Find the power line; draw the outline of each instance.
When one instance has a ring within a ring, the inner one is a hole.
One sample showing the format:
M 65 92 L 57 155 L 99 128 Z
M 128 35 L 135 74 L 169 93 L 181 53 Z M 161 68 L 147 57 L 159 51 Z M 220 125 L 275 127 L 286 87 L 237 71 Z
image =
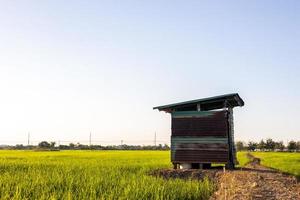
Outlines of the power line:
M 90 131 L 88 140 L 62 140 L 58 138 L 56 139 L 41 139 L 33 138 L 32 139 L 30 131 L 29 133 L 28 131 L 26 140 L 1 140 L 2 145 L 3 144 L 24 144 L 29 146 L 31 145 L 35 145 L 42 141 L 46 141 L 50 142 L 53 141 L 57 141 L 57 145 L 63 145 L 71 143 L 77 144 L 76 143 L 84 144 L 92 146 L 92 144 L 98 145 L 102 144 L 103 145 L 126 145 L 149 145 L 151 144 L 156 146 L 161 143 L 162 144 L 169 144 L 170 141 L 168 139 L 162 140 L 158 140 L 156 131 L 154 134 L 154 138 L 152 140 L 150 139 L 124 139 L 126 140 L 122 139 L 102 140 L 104 139 L 96 140 L 98 139 L 92 140 L 92 134 Z

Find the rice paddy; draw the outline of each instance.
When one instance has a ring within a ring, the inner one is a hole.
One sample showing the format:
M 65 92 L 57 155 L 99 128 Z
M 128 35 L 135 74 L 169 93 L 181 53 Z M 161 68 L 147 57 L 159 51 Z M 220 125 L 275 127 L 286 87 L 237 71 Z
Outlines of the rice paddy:
M 20 151 L 4 150 L 0 152 L 0 199 L 106 199 L 208 199 L 214 189 L 213 183 L 206 179 L 202 181 L 175 179 L 166 179 L 150 176 L 149 172 L 154 169 L 163 168 L 171 168 L 169 151 L 68 151 L 46 152 Z
M 247 156 L 248 152 L 244 151 L 240 152 L 237 152 L 237 157 L 239 164 L 237 167 L 242 167 L 249 163 L 250 161 L 250 160 Z
M 170 157 L 169 151 L 52 151 L 37 152 L 33 151 L 2 150 L 0 153 L 0 199 L 89 199 L 204 199 L 208 199 L 214 191 L 215 186 L 210 180 L 206 179 L 202 181 L 194 180 L 172 179 L 165 179 L 148 175 L 151 171 L 156 169 L 171 168 Z M 261 158 L 261 164 L 300 177 L 300 153 L 260 152 L 250 152 L 253 156 Z M 246 156 L 247 152 L 238 152 L 239 166 L 244 166 L 250 161 Z
M 252 155 L 261 159 L 261 164 L 268 167 L 280 170 L 281 171 L 296 176 L 299 180 L 300 178 L 300 153 L 298 152 L 251 152 Z

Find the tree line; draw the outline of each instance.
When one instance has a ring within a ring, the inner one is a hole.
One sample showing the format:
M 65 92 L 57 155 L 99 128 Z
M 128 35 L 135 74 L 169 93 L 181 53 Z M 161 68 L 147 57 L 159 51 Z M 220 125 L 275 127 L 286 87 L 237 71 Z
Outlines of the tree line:
M 235 146 L 236 146 L 237 151 L 247 151 L 245 150 L 252 151 L 285 151 L 296 152 L 300 151 L 300 141 L 296 141 L 292 140 L 287 143 L 287 145 L 284 144 L 283 141 L 275 141 L 270 138 L 269 139 L 263 140 L 263 138 L 260 142 L 256 142 L 250 141 L 247 143 L 241 141 L 237 141 Z
M 128 145 L 124 144 L 120 145 L 109 145 L 105 146 L 101 145 L 87 145 L 79 143 L 70 143 L 67 145 L 56 145 L 56 143 L 54 142 L 42 141 L 36 145 L 26 145 L 20 144 L 8 146 L 4 146 L 0 147 L 0 149 L 4 149 L 29 150 L 49 150 L 53 151 L 62 150 L 169 150 L 170 148 L 167 144 L 161 145 L 163 144 L 153 145 Z
M 1 146 L 0 145 L 0 149 L 8 149 L 27 150 L 25 149 L 32 150 L 53 150 L 51 151 L 60 150 L 170 150 L 169 145 L 165 144 L 164 145 L 160 144 L 156 145 L 128 145 L 124 144 L 120 145 L 109 145 L 105 146 L 101 145 L 88 145 L 77 143 L 70 143 L 67 145 L 58 145 L 54 142 L 43 141 L 35 145 L 26 145 L 20 144 L 8 146 L 9 145 Z M 285 145 L 283 141 L 275 141 L 269 138 L 265 140 L 263 139 L 259 142 L 250 141 L 246 143 L 242 141 L 237 141 L 235 145 L 237 151 L 281 151 L 300 152 L 300 141 L 296 141 L 292 140 Z

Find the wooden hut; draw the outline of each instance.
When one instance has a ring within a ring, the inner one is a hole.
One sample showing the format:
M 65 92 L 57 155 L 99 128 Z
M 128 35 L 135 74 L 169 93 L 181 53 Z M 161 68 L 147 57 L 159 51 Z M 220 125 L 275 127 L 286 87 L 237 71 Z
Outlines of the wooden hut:
M 203 168 L 210 167 L 211 163 L 221 163 L 226 164 L 226 167 L 232 169 L 237 162 L 234 141 L 233 112 L 233 108 L 237 106 L 243 106 L 244 102 L 237 93 L 230 94 L 194 100 L 178 103 L 155 107 L 152 109 L 156 109 L 170 113 L 172 117 L 171 134 L 171 160 L 176 170 L 178 167 L 185 168 Z

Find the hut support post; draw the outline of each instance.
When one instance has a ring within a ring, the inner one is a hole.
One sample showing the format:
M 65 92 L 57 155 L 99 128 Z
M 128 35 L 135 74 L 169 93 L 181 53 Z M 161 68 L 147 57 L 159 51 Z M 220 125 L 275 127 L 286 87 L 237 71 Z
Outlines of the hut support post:
M 178 169 L 178 164 L 176 163 L 172 163 L 173 165 L 173 169 Z
M 234 142 L 234 134 L 233 115 L 233 111 L 232 107 L 228 107 L 228 130 L 229 128 L 228 135 L 229 153 L 229 158 L 228 162 L 226 166 L 229 169 L 234 169 L 235 167 L 235 162 L 236 154 Z

